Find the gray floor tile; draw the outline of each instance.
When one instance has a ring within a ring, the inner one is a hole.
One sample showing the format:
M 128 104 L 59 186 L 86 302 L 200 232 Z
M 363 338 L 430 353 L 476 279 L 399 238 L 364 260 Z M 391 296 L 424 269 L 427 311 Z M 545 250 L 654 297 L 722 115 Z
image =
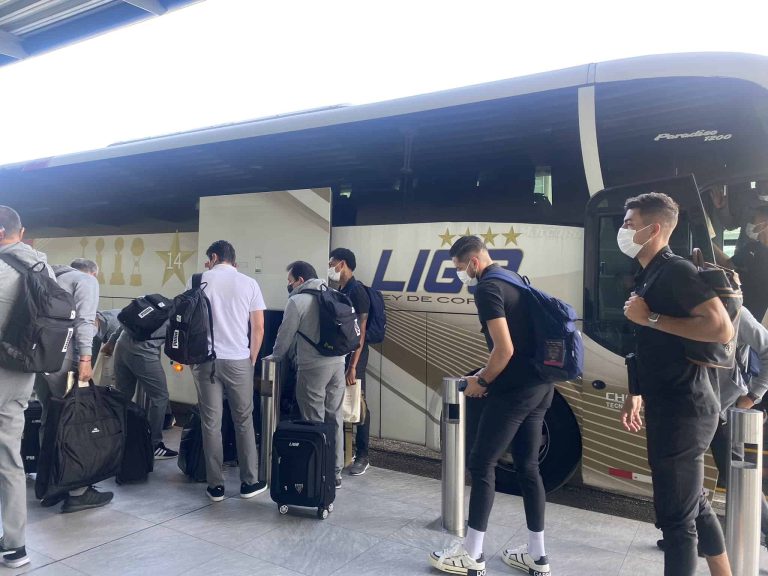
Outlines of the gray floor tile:
M 52 509 L 48 510 L 48 516 L 27 525 L 27 542 L 32 549 L 57 560 L 76 554 L 136 532 L 149 528 L 152 524 L 130 515 L 112 509 L 109 504 L 102 508 L 69 514 L 61 514 Z
M 377 496 L 364 496 L 358 493 L 340 491 L 334 504 L 334 510 L 327 521 L 333 524 L 374 536 L 385 537 L 403 527 L 410 522 L 425 513 L 427 509 L 389 498 L 384 498 Z
M 335 572 L 333 572 L 333 576 L 377 576 L 433 574 L 438 574 L 431 567 L 428 561 L 428 554 L 417 548 L 389 541 L 381 541 Z
M 50 564 L 39 569 L 35 569 L 32 573 L 35 576 L 85 576 L 84 573 L 74 569 L 60 562 L 55 562 L 57 563 Z M 7 574 L 4 570 L 2 574 Z
M 228 552 L 206 563 L 185 572 L 183 576 L 301 576 L 301 574 L 251 556 L 232 551 Z
M 313 576 L 325 576 L 344 565 L 376 544 L 378 539 L 368 535 L 346 529 L 318 519 L 309 514 L 302 517 L 294 515 L 280 517 L 279 526 L 240 548 L 241 552 L 263 559 L 292 570 Z M 279 516 L 276 507 L 274 511 L 275 516 Z
M 144 576 L 158 574 L 169 576 L 183 574 L 192 569 L 231 552 L 226 549 L 158 525 L 149 529 L 106 544 L 64 560 L 65 564 L 91 576 Z
M 596 513 L 589 513 L 589 520 L 585 521 L 584 511 L 572 508 L 550 506 L 547 510 L 547 518 L 545 531 L 547 535 L 563 540 L 570 540 L 581 544 L 619 554 L 623 556 L 627 554 L 640 526 L 640 522 L 623 518 Z
M 215 503 L 188 514 L 163 523 L 165 527 L 173 529 L 191 536 L 229 548 L 238 549 L 240 545 L 248 543 L 256 537 L 277 527 L 281 519 L 275 512 L 275 505 L 268 500 L 264 501 L 268 496 L 264 494 L 251 499 L 229 498 L 219 503 Z

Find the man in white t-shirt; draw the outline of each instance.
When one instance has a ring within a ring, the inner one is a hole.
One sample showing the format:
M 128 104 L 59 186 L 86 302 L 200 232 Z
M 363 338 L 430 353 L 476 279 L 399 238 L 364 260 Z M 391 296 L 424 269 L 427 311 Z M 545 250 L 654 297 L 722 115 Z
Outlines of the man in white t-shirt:
M 234 247 L 228 241 L 220 240 L 213 243 L 206 252 L 208 260 L 202 279 L 203 289 L 211 304 L 216 360 L 193 366 L 192 370 L 198 394 L 200 415 L 203 427 L 203 444 L 206 462 L 207 494 L 214 503 L 223 500 L 225 495 L 224 478 L 222 473 L 223 453 L 221 429 L 224 392 L 228 400 L 234 424 L 241 481 L 240 497 L 250 498 L 266 490 L 266 484 L 258 482 L 258 455 L 252 416 L 253 410 L 253 380 L 254 368 L 263 339 L 265 303 L 258 283 L 253 279 L 237 271 L 233 264 L 236 260 Z

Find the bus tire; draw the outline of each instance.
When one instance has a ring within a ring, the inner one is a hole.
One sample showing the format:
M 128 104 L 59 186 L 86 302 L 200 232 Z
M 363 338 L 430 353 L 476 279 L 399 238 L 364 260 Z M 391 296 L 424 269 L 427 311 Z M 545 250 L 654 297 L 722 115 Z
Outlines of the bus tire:
M 578 469 L 582 454 L 581 432 L 576 418 L 567 402 L 556 389 L 551 406 L 545 416 L 542 447 L 540 454 L 540 470 L 546 492 L 554 491 L 566 483 Z M 496 468 L 496 491 L 517 495 L 521 494 L 516 472 L 514 471 L 511 456 L 509 452 Z

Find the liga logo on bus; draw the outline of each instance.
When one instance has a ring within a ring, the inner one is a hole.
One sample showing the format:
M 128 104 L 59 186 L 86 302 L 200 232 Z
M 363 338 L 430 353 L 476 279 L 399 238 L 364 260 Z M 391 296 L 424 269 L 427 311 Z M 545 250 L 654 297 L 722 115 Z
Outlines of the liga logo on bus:
M 702 138 L 706 141 L 713 141 L 728 140 L 732 138 L 732 134 L 721 134 L 716 130 L 699 130 L 689 133 L 677 133 L 673 134 L 669 133 L 659 133 L 653 140 L 657 142 L 663 140 L 672 140 L 694 138 Z
M 468 227 L 463 233 L 452 234 L 447 227 L 445 233 L 437 235 L 443 246 L 439 249 L 419 249 L 415 256 L 400 256 L 392 249 L 385 249 L 381 251 L 371 288 L 385 292 L 385 300 L 396 302 L 413 302 L 447 304 L 464 304 L 473 303 L 472 299 L 452 295 L 458 295 L 464 286 L 457 276 L 447 246 L 451 246 L 455 238 L 472 235 Z M 518 248 L 509 248 L 510 243 L 517 247 L 519 234 L 511 226 L 509 232 L 495 233 L 490 228 L 484 233 L 478 234 L 488 246 L 491 258 L 505 268 L 514 271 L 519 269 L 523 256 L 523 251 Z M 410 258 L 405 274 L 401 258 Z M 476 288 L 468 287 L 469 294 L 474 294 Z M 395 268 L 401 273 L 391 271 Z

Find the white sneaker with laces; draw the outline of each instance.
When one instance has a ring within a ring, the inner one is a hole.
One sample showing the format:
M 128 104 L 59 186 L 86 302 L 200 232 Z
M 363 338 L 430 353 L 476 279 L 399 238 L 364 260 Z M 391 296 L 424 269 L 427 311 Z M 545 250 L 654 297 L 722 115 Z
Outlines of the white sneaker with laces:
M 528 552 L 528 546 L 524 545 L 517 548 L 504 550 L 502 554 L 502 559 L 507 565 L 527 573 L 530 576 L 551 576 L 550 568 L 547 556 L 543 556 L 536 562 Z
M 483 554 L 476 560 L 471 558 L 463 547 L 463 543 L 459 542 L 450 547 L 440 551 L 433 552 L 430 556 L 430 564 L 435 568 L 445 573 L 473 576 L 485 576 L 486 572 L 486 564 Z

